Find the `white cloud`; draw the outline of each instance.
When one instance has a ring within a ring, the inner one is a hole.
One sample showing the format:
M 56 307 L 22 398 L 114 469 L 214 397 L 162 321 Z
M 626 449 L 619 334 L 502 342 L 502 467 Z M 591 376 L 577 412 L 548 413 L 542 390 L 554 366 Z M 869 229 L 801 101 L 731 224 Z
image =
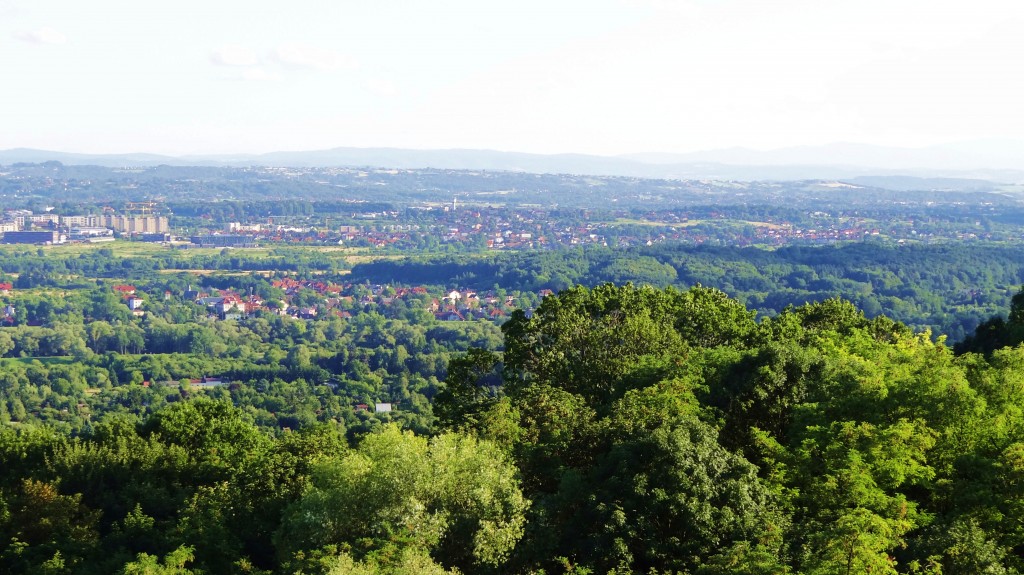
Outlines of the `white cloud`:
M 244 70 L 239 78 L 246 81 L 262 82 L 269 81 L 280 81 L 281 79 L 279 75 L 258 67 Z
M 43 27 L 35 30 L 15 32 L 14 35 L 15 38 L 24 42 L 35 44 L 43 44 L 56 45 L 65 44 L 67 40 L 66 36 L 62 33 L 50 27 Z
M 254 66 L 259 62 L 258 58 L 254 52 L 243 46 L 231 44 L 225 44 L 211 53 L 210 60 L 215 64 L 223 66 L 243 67 Z
M 703 11 L 702 2 L 689 1 L 685 0 L 621 0 L 622 4 L 629 9 L 635 9 L 637 8 L 650 10 L 660 16 L 676 16 L 699 17 Z
M 12 0 L 0 0 L 0 15 L 11 18 L 21 15 L 23 12 L 22 7 L 18 5 L 19 3 Z
M 232 68 L 240 68 L 239 73 L 229 76 L 230 79 L 252 81 L 281 81 L 281 70 L 312 70 L 329 71 L 341 69 L 350 69 L 356 67 L 356 60 L 333 51 L 305 44 L 281 44 L 266 56 L 262 57 L 248 47 L 236 44 L 224 44 L 211 52 L 209 59 L 215 65 Z M 373 91 L 385 93 L 389 91 L 386 84 L 379 83 L 369 88 Z
M 331 71 L 341 69 L 352 69 L 357 67 L 357 61 L 350 56 L 341 54 L 334 51 L 306 44 L 281 44 L 270 55 L 271 60 L 288 69 L 308 69 L 326 71 Z
M 398 95 L 398 89 L 394 82 L 390 80 L 382 78 L 372 78 L 367 81 L 366 86 L 367 88 L 373 95 L 384 98 L 391 98 Z

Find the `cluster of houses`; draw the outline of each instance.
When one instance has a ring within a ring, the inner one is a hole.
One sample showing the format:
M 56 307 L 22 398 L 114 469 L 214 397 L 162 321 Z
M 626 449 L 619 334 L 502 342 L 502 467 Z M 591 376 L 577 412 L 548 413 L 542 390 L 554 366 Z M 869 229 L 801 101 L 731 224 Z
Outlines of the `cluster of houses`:
M 373 405 L 373 413 L 389 413 L 395 410 L 392 403 L 383 402 L 378 402 Z M 371 408 L 370 404 L 360 403 L 354 406 L 355 412 L 369 412 Z
M 309 241 L 338 243 L 359 247 L 394 248 L 401 249 L 418 245 L 427 238 L 433 238 L 441 244 L 480 244 L 496 250 L 541 249 L 564 245 L 600 244 L 606 241 L 600 230 L 608 226 L 609 222 L 590 222 L 570 227 L 560 223 L 559 218 L 541 209 L 517 209 L 478 207 L 462 209 L 423 206 L 415 209 L 417 216 L 413 222 L 399 223 L 402 213 L 390 212 L 352 214 L 354 219 L 374 221 L 363 225 L 341 225 L 327 231 L 308 227 L 297 228 L 268 224 L 231 222 L 226 229 L 237 246 L 250 245 L 257 239 L 282 242 L 298 242 Z M 248 244 L 242 244 L 240 238 L 247 238 Z
M 808 242 L 812 243 L 860 240 L 866 237 L 876 237 L 880 235 L 880 230 L 876 228 L 871 229 L 861 226 L 854 226 L 839 228 L 831 227 L 827 229 L 799 229 L 787 224 L 782 226 L 772 227 L 761 226 L 756 229 L 758 243 L 765 243 L 775 245 L 784 245 L 796 242 Z
M 295 295 L 300 289 L 310 289 L 324 296 L 324 309 L 346 319 L 352 315 L 343 308 L 351 308 L 355 303 L 360 306 L 373 305 L 387 308 L 397 300 L 406 300 L 413 298 L 419 301 L 425 300 L 430 295 L 426 287 L 391 287 L 378 284 L 369 286 L 352 284 L 338 285 L 315 280 L 302 281 L 288 278 L 273 281 L 273 286 L 284 290 L 287 296 Z M 463 321 L 473 319 L 483 319 L 498 320 L 505 318 L 511 310 L 515 308 L 513 296 L 498 297 L 493 291 L 481 295 L 472 290 L 462 291 L 453 290 L 439 298 L 431 298 L 425 307 L 436 319 L 444 321 Z
M 334 242 L 355 246 L 400 249 L 417 247 L 426 238 L 431 237 L 441 244 L 474 244 L 494 250 L 520 250 L 592 245 L 625 247 L 675 241 L 700 244 L 710 241 L 722 241 L 738 245 L 757 243 L 775 244 L 828 242 L 861 239 L 866 236 L 880 234 L 879 230 L 865 227 L 861 221 L 842 226 L 827 226 L 816 229 L 802 229 L 787 223 L 776 225 L 754 225 L 746 231 L 726 226 L 691 226 L 687 215 L 674 212 L 654 212 L 641 216 L 642 225 L 623 226 L 616 218 L 634 217 L 625 212 L 590 221 L 585 211 L 571 221 L 541 208 L 516 208 L 476 207 L 459 208 L 419 207 L 414 223 L 400 223 L 400 214 L 387 212 L 374 215 L 376 223 L 369 225 L 342 225 L 329 231 L 305 229 L 294 231 L 306 233 L 289 236 L 279 227 L 232 223 L 230 229 L 241 237 L 286 241 L 308 240 Z
M 368 306 L 386 310 L 401 301 L 405 309 L 416 307 L 427 310 L 439 321 L 502 320 L 518 307 L 515 296 L 502 294 L 493 291 L 453 290 L 433 298 L 426 286 L 405 287 L 359 284 L 337 284 L 316 280 L 300 280 L 286 277 L 272 280 L 272 286 L 285 292 L 282 299 L 265 301 L 257 294 L 244 295 L 232 290 L 215 290 L 211 293 L 188 286 L 182 295 L 184 300 L 193 302 L 207 309 L 211 318 L 224 320 L 239 319 L 260 311 L 307 320 L 316 319 L 322 315 L 351 319 L 352 313 Z M 112 287 L 136 317 L 144 315 L 144 300 L 134 285 L 120 284 Z M 298 297 L 303 290 L 313 290 L 319 298 Z M 552 290 L 541 290 L 537 296 L 544 297 L 552 294 Z M 172 295 L 170 291 L 164 291 L 164 299 L 170 299 Z M 293 303 L 301 299 L 304 303 L 300 305 Z
M 207 390 L 231 385 L 232 390 L 238 386 L 237 382 L 233 383 L 225 380 L 220 377 L 212 377 L 204 376 L 200 378 L 191 378 L 180 382 L 172 380 L 168 380 L 156 383 L 169 386 L 181 385 L 187 383 L 187 388 L 192 391 Z M 148 381 L 143 381 L 142 386 L 148 388 L 152 386 L 152 382 Z
M 488 292 L 481 295 L 471 290 L 462 291 L 452 290 L 440 299 L 433 299 L 427 309 L 433 313 L 435 318 L 442 321 L 463 321 L 471 319 L 481 319 L 500 320 L 505 318 L 511 310 L 515 309 L 515 298 L 507 294 L 503 299 L 493 292 Z
M 462 321 L 478 319 L 502 320 L 517 307 L 513 295 L 499 295 L 492 291 L 478 293 L 472 290 L 453 290 L 439 297 L 432 297 L 426 287 L 402 287 L 356 284 L 336 284 L 319 280 L 300 280 L 288 277 L 273 280 L 272 286 L 285 292 L 282 301 L 265 302 L 256 294 L 245 296 L 232 291 L 221 291 L 214 294 L 193 290 L 191 285 L 183 297 L 209 308 L 211 317 L 222 319 L 237 319 L 260 310 L 301 319 L 315 319 L 322 314 L 347 319 L 352 317 L 352 311 L 367 306 L 374 306 L 387 309 L 400 300 L 411 306 L 422 306 L 440 321 Z M 321 297 L 316 304 L 295 305 L 288 302 L 294 301 L 302 290 L 311 290 Z M 542 290 L 541 297 L 552 294 L 551 290 Z
M 198 297 L 195 301 L 200 304 L 211 310 L 219 317 L 223 319 L 238 319 L 263 307 L 263 301 L 256 296 L 252 296 L 245 298 L 236 293 L 231 292 L 227 292 L 217 295 L 210 296 L 205 295 Z
M 131 311 L 134 316 L 140 317 L 146 313 L 141 309 L 143 305 L 144 301 L 142 297 L 138 295 L 135 286 L 124 284 L 120 284 L 112 287 L 114 292 L 123 298 L 124 302 Z

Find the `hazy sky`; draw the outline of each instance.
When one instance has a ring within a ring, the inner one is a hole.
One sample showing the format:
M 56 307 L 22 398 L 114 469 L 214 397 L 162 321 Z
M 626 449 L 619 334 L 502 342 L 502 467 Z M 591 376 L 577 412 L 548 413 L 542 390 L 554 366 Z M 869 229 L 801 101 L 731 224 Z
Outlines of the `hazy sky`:
M 547 153 L 679 152 L 737 146 L 762 149 L 843 141 L 912 147 L 979 138 L 1024 138 L 1024 3 L 1011 1 L 885 0 L 525 0 L 497 3 L 475 0 L 289 0 L 180 0 L 156 3 L 107 0 L 0 0 L 0 148 L 27 147 L 84 152 L 229 153 L 355 147 L 480 148 Z

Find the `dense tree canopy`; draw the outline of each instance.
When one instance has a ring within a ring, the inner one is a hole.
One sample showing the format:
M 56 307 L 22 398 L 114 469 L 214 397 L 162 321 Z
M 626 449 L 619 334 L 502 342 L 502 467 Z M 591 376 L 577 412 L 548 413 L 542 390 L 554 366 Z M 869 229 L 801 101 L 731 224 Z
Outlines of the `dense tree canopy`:
M 532 314 L 517 313 L 503 326 L 503 349 L 473 349 L 451 361 L 418 423 L 397 417 L 360 415 L 333 403 L 330 385 L 307 385 L 323 372 L 350 391 L 381 374 L 350 366 L 358 356 L 387 366 L 415 361 L 396 352 L 443 340 L 371 315 L 323 334 L 382 347 L 380 357 L 361 356 L 363 347 L 338 345 L 331 356 L 297 325 L 251 325 L 250 331 L 287 334 L 295 344 L 279 368 L 255 355 L 224 359 L 239 385 L 195 394 L 131 381 L 138 370 L 177 372 L 188 364 L 94 352 L 85 362 L 17 363 L 0 375 L 4 398 L 0 427 L 0 571 L 12 573 L 671 573 L 698 574 L 1017 573 L 1024 565 L 1024 347 L 996 345 L 962 353 L 883 316 L 870 318 L 849 302 L 832 299 L 789 309 L 762 320 L 722 292 L 701 286 L 685 290 L 610 285 L 579 287 L 545 298 Z M 134 409 L 105 411 L 77 426 L 58 425 L 61 406 L 84 413 L 83 406 L 59 403 L 81 380 Z M 280 412 L 305 402 L 337 417 L 293 416 L 282 426 Z M 50 425 L 28 417 L 28 411 L 55 410 Z M 1004 326 L 1020 323 L 1017 297 Z M 101 341 L 116 330 L 97 325 L 94 340 Z

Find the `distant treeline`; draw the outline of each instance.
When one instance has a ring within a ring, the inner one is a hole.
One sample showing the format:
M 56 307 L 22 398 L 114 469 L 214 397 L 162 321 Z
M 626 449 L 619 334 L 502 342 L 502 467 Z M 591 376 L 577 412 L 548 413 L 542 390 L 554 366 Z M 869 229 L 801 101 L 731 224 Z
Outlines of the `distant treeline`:
M 775 315 L 788 306 L 820 301 L 839 295 L 857 304 L 870 317 L 884 314 L 918 329 L 928 328 L 957 342 L 972 332 L 980 322 L 1008 307 L 1010 298 L 1024 280 L 1024 259 L 1017 248 L 988 244 L 958 244 L 889 246 L 871 242 L 839 246 L 789 247 L 773 250 L 753 248 L 665 245 L 620 249 L 600 248 L 538 253 L 510 253 L 472 259 L 456 256 L 428 259 L 382 260 L 354 265 L 351 278 L 358 281 L 439 284 L 487 289 L 496 286 L 510 290 L 560 290 L 576 284 L 595 286 L 606 282 L 686 286 L 698 284 L 721 289 L 762 314 Z
M 115 278 L 128 280 L 149 277 L 154 270 L 170 270 L 213 269 L 227 271 L 257 271 L 270 269 L 287 272 L 344 269 L 347 265 L 342 258 L 332 258 L 325 254 L 282 248 L 273 250 L 270 254 L 240 251 L 227 251 L 212 255 L 183 250 L 147 253 L 145 257 L 122 257 L 107 247 L 88 253 L 49 251 L 35 249 L 5 253 L 0 265 L 0 273 L 20 274 L 14 282 L 14 287 L 22 289 L 44 286 L 74 287 L 66 284 L 68 276 L 78 277 L 81 284 L 90 282 L 81 278 Z

